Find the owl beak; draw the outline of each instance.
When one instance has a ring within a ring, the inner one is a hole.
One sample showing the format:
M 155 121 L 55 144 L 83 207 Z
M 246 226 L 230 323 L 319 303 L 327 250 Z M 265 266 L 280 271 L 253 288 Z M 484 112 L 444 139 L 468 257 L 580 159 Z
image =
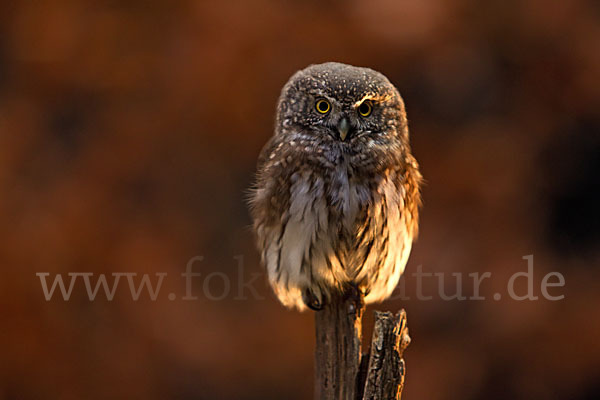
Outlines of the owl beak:
M 348 134 L 350 128 L 350 124 L 347 118 L 342 118 L 338 124 L 338 129 L 340 137 L 341 140 L 344 141 Z

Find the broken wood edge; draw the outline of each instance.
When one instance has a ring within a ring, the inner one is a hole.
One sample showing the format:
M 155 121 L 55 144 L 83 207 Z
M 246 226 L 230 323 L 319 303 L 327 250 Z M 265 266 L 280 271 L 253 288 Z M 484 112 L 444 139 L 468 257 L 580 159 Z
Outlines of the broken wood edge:
M 404 386 L 405 374 L 404 351 L 410 343 L 410 337 L 408 332 L 406 312 L 402 309 L 395 315 L 390 312 L 374 312 L 375 320 L 370 349 L 366 354 L 361 353 L 363 305 L 348 297 L 335 298 L 322 310 L 315 313 L 316 350 L 315 355 L 315 400 L 382 400 L 399 399 Z
M 395 315 L 390 312 L 383 312 L 375 311 L 375 321 L 369 353 L 363 355 L 361 362 L 361 368 L 367 368 L 358 374 L 357 382 L 364 390 L 359 390 L 357 399 L 369 400 L 400 399 L 404 385 L 405 375 L 405 364 L 402 357 L 404 351 L 410 343 L 410 337 L 408 332 L 406 312 L 402 309 Z M 359 382 L 364 379 L 364 386 Z M 368 359 L 368 363 L 364 360 Z

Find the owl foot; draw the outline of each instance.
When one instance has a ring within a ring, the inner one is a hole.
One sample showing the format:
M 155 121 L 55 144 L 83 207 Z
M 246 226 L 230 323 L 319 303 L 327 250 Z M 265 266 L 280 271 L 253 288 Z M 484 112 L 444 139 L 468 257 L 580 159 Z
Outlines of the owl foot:
M 303 293 L 302 295 L 302 299 L 303 301 L 306 306 L 314 311 L 319 311 L 323 309 L 324 305 L 322 301 L 308 288 L 306 288 Z
M 348 309 L 348 314 L 355 314 L 358 310 L 362 310 L 365 307 L 364 298 L 365 295 L 362 290 L 358 288 L 358 286 L 354 284 L 350 284 L 347 289 L 345 293 L 346 298 L 350 300 L 350 303 Z

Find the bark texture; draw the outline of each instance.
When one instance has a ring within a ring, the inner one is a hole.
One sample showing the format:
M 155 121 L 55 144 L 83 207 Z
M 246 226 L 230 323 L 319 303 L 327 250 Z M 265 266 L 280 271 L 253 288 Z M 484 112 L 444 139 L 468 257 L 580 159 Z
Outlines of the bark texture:
M 394 316 L 391 312 L 375 312 L 376 320 L 373 333 L 363 395 L 362 399 L 366 400 L 385 399 L 399 399 L 404 385 L 405 365 L 402 354 L 410 342 L 406 320 L 406 312 L 402 310 Z
M 357 379 L 361 357 L 362 325 L 362 316 L 364 309 L 360 302 L 350 296 L 333 298 L 322 310 L 315 313 L 316 339 L 316 375 L 315 398 L 321 400 L 355 400 L 357 396 Z
M 341 296 L 334 299 L 322 310 L 315 313 L 316 340 L 316 361 L 315 400 L 382 400 L 399 399 L 404 385 L 405 365 L 402 357 L 404 351 L 410 342 L 406 320 L 406 314 L 403 309 L 395 315 L 390 312 L 375 312 L 375 324 L 369 352 L 361 355 L 362 327 L 362 317 L 364 309 L 360 300 L 351 296 Z

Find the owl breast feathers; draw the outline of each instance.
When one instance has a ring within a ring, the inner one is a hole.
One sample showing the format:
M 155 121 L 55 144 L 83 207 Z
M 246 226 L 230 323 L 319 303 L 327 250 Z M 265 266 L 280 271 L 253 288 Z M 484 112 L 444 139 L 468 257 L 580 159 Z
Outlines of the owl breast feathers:
M 381 74 L 373 70 L 336 63 L 309 66 L 292 76 L 282 90 L 277 110 L 275 133 L 264 147 L 259 158 L 256 184 L 250 202 L 255 231 L 262 261 L 266 267 L 269 281 L 280 302 L 289 307 L 320 309 L 335 292 L 344 292 L 351 286 L 363 294 L 366 303 L 380 301 L 390 296 L 403 272 L 417 230 L 421 178 L 416 161 L 410 151 L 407 123 L 403 102 L 396 88 Z

